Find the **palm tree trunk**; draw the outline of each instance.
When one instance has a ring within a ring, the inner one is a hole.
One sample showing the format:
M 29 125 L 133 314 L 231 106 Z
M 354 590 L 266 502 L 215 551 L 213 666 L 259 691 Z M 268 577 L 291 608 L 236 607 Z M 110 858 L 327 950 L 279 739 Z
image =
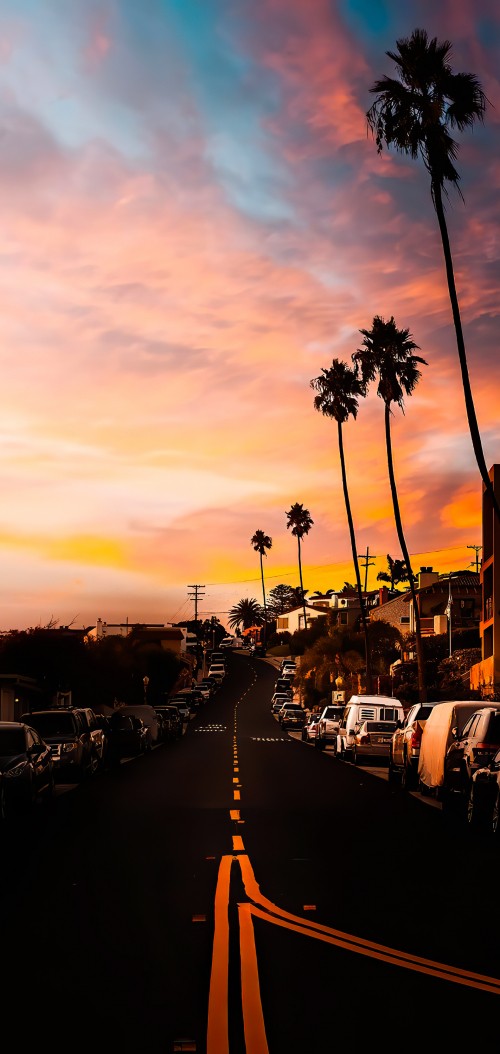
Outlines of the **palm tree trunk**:
M 267 617 L 266 600 L 264 580 L 263 563 L 263 555 L 261 551 L 260 555 L 261 575 L 263 597 L 264 619 L 263 646 L 265 650 L 267 639 Z
M 500 507 L 495 495 L 492 483 L 486 466 L 470 383 L 465 345 L 462 328 L 460 312 L 455 282 L 453 263 L 442 199 L 441 186 L 437 181 L 432 181 L 432 194 L 440 230 L 444 254 L 448 287 L 451 304 L 456 335 L 456 339 L 462 378 L 467 416 L 476 461 L 486 490 L 490 496 L 496 515 L 500 520 Z
M 420 621 L 420 616 L 411 563 L 403 531 L 393 465 L 391 433 L 390 424 L 390 404 L 385 402 L 385 430 L 389 477 L 392 497 L 396 528 L 402 553 L 409 575 L 410 588 L 413 605 L 417 657 L 419 701 L 424 704 L 427 700 L 425 669 Z
M 364 599 L 362 591 L 357 552 L 354 528 L 348 491 L 343 445 L 342 424 L 338 420 L 338 438 L 342 478 L 344 498 L 346 509 L 357 587 L 358 596 L 360 607 L 365 645 L 366 687 L 367 694 L 372 694 L 373 690 L 371 664 L 368 631 Z
M 303 586 L 302 572 L 301 557 L 301 546 L 300 537 L 301 536 L 297 535 L 298 547 L 298 555 L 299 577 L 302 596 L 303 603 L 304 625 L 304 629 L 307 630 L 307 622 L 306 605 Z

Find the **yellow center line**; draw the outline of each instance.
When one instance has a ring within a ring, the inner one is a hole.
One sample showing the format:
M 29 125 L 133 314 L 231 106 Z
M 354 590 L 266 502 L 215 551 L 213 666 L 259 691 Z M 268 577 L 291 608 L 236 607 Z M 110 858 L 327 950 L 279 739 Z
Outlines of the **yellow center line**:
M 230 857 L 226 856 L 221 859 L 215 896 L 214 921 L 214 935 L 209 997 L 207 1032 L 207 1054 L 229 1054 L 228 1013 L 228 977 L 229 955 L 229 924 L 228 911 L 230 880 L 232 861 Z
M 236 802 L 236 800 L 240 800 L 241 794 L 240 796 L 240 791 L 235 789 L 233 792 L 233 798 Z
M 262 1009 L 253 923 L 249 903 L 238 904 L 240 939 L 241 985 L 242 1005 L 246 1054 L 268 1054 L 268 1046 Z
M 244 852 L 244 847 L 243 840 L 241 836 L 232 836 L 233 848 L 233 852 Z

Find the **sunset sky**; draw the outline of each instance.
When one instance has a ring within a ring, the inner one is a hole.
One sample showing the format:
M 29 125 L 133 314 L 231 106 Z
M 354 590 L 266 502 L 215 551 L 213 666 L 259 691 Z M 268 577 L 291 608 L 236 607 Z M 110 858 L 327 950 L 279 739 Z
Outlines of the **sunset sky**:
M 286 512 L 296 501 L 307 507 L 315 524 L 303 544 L 304 585 L 310 592 L 354 581 L 335 424 L 315 411 L 310 381 L 335 358 L 349 360 L 376 314 L 409 328 L 427 365 L 404 414 L 396 407 L 392 427 L 403 524 L 414 569 L 458 570 L 472 564 L 481 536 L 481 485 L 467 423 L 438 226 L 423 165 L 385 151 L 380 157 L 365 124 L 374 79 L 395 69 L 385 52 L 418 27 L 453 42 L 452 68 L 477 74 L 489 101 L 484 123 L 458 137 L 462 197 L 451 190 L 447 213 L 474 396 L 487 467 L 500 460 L 499 262 L 500 258 L 500 5 L 493 0 L 170 0 L 3 0 L 0 11 L 0 342 L 2 369 L 0 428 L 0 630 L 48 624 L 94 625 L 96 620 L 168 623 L 195 615 L 190 586 L 204 586 L 198 614 L 226 619 L 226 611 L 243 597 L 262 599 L 258 556 L 249 541 L 258 528 L 273 538 L 265 564 L 267 586 L 298 583 L 296 540 L 286 528 Z M 382 403 L 373 390 L 343 433 L 358 553 L 370 552 L 369 589 L 390 555 L 400 557 L 387 474 Z

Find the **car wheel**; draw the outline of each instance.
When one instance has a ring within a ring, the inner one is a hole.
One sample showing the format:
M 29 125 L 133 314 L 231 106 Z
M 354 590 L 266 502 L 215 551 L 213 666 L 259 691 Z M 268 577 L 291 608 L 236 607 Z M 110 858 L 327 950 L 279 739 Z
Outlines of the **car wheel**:
M 407 757 L 408 756 L 404 755 L 403 760 L 403 766 L 401 770 L 400 777 L 400 783 L 402 790 L 407 791 L 411 790 L 411 780 L 410 767 L 408 763 Z
M 350 752 L 351 760 L 352 764 L 356 766 L 358 765 L 358 757 L 355 746 L 354 748 L 351 748 Z
M 319 751 L 323 750 L 324 745 L 322 740 L 321 738 L 317 736 L 315 741 L 315 745 L 316 749 L 321 750 Z

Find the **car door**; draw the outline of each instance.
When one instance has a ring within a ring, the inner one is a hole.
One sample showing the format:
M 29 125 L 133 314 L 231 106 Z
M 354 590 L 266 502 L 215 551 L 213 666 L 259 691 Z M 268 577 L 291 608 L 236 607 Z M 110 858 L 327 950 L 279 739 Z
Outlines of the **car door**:
M 36 731 L 30 727 L 26 729 L 26 741 L 27 751 L 31 762 L 34 785 L 38 795 L 51 783 L 52 759 L 51 751 L 48 745 L 44 742 Z

